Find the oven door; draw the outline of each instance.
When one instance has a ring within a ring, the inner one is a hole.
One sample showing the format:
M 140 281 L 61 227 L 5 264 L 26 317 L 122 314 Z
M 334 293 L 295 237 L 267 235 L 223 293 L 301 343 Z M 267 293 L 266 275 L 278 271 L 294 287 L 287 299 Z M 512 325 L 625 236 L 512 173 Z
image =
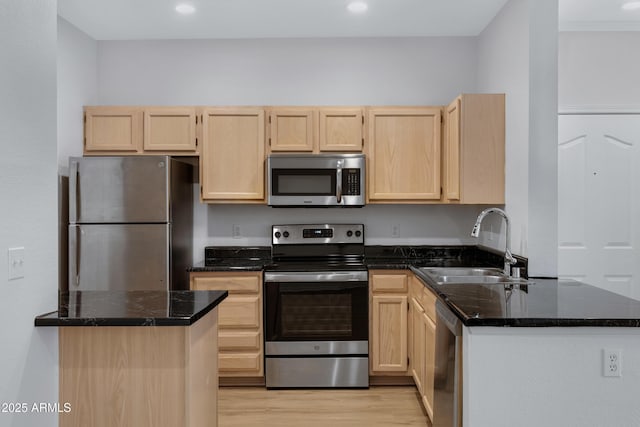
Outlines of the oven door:
M 265 382 L 267 388 L 350 387 L 369 387 L 368 366 L 368 284 L 366 271 L 352 272 L 316 273 L 265 273 Z
M 366 271 L 315 273 L 265 273 L 265 341 L 281 343 L 295 353 L 292 346 L 284 343 L 307 342 L 323 342 L 330 346 L 339 347 L 349 346 L 348 342 L 368 342 L 368 279 Z

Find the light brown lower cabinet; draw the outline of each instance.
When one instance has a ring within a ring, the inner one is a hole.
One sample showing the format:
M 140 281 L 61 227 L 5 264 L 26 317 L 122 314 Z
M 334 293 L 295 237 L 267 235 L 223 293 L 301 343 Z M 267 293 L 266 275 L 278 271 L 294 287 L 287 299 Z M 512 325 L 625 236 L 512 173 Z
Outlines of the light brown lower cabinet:
M 411 320 L 410 361 L 410 370 L 424 406 L 429 416 L 433 420 L 434 375 L 435 365 L 435 304 L 436 296 L 428 289 L 412 274 L 410 278 L 411 311 L 410 316 Z
M 62 427 L 176 427 L 217 427 L 217 402 L 218 382 L 216 361 L 217 343 L 216 335 L 218 308 L 215 308 L 190 326 L 72 326 L 59 328 L 60 370 L 60 401 L 69 405 L 69 411 L 60 411 L 58 424 Z
M 370 292 L 370 329 L 369 333 L 370 351 L 370 376 L 411 376 L 408 367 L 408 270 L 370 270 L 369 274 Z
M 229 290 L 229 296 L 219 305 L 219 326 L 218 339 L 219 353 L 218 360 L 220 377 L 227 377 L 238 378 L 247 377 L 251 378 L 264 376 L 263 355 L 262 296 L 262 272 L 192 272 L 190 276 L 191 290 Z

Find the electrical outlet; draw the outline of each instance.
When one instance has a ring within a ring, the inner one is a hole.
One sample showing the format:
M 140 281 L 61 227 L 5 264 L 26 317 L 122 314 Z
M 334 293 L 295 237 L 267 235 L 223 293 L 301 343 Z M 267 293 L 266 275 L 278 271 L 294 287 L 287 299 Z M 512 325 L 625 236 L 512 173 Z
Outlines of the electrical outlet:
M 391 236 L 394 238 L 398 238 L 400 235 L 399 229 L 399 225 L 397 224 L 393 224 L 391 228 Z
M 24 277 L 24 247 L 18 247 L 14 248 L 8 248 L 8 279 L 11 280 L 22 278 Z
M 233 224 L 232 227 L 232 238 L 237 239 L 241 238 L 241 232 L 240 225 L 238 224 Z
M 622 350 L 618 349 L 603 349 L 603 376 L 608 377 L 622 377 Z

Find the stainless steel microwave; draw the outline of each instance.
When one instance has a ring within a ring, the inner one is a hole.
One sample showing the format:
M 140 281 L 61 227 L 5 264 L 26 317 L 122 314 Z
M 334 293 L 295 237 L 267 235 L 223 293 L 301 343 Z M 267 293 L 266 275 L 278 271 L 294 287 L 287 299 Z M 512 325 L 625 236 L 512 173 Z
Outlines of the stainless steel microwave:
M 362 207 L 365 203 L 365 156 L 361 154 L 271 154 L 267 160 L 268 205 L 276 207 Z

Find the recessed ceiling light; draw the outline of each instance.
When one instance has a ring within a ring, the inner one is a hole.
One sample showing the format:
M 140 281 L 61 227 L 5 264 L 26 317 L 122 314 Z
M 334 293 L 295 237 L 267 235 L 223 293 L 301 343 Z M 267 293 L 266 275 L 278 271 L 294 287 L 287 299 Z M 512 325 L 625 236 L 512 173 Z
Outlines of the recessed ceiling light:
M 368 10 L 368 4 L 362 1 L 352 1 L 354 2 L 349 3 L 347 7 L 348 10 L 353 13 L 363 13 Z
M 628 10 L 628 11 L 632 10 L 636 10 L 640 9 L 640 1 L 630 1 L 623 4 L 622 7 L 623 10 Z
M 191 14 L 195 12 L 195 7 L 189 4 L 185 3 L 181 3 L 176 6 L 175 9 L 178 13 L 185 14 Z

